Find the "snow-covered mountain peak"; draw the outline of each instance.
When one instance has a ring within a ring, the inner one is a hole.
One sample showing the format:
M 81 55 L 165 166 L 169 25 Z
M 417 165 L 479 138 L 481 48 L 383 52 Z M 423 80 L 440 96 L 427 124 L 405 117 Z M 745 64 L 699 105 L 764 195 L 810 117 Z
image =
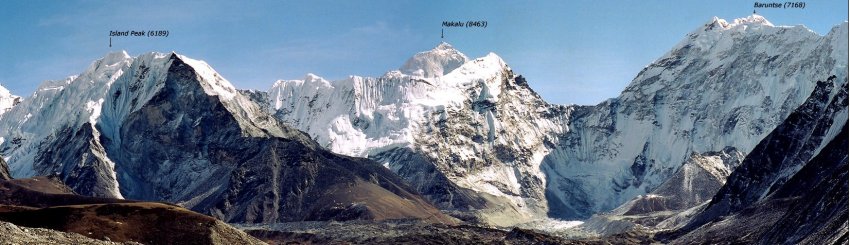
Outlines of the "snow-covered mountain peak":
M 100 61 L 106 64 L 114 64 L 132 58 L 125 50 L 120 50 L 122 51 L 117 51 L 108 53 Z
M 317 75 L 312 73 L 308 73 L 307 75 L 306 73 L 304 80 L 308 82 L 314 82 L 325 81 L 325 79 L 320 76 Z
M 515 74 L 502 58 L 493 53 L 471 60 L 445 42 L 433 49 L 416 54 L 401 70 L 390 71 L 378 78 L 352 76 L 346 79 L 329 82 L 309 75 L 303 80 L 277 81 L 268 94 L 276 117 L 288 124 L 306 132 L 321 145 L 339 154 L 372 158 L 406 178 L 420 191 L 445 208 L 477 209 L 483 205 L 472 193 L 492 196 L 487 205 L 510 205 L 513 209 L 493 220 L 505 224 L 531 218 L 531 213 L 541 213 L 543 175 L 540 171 L 539 165 L 546 151 L 546 142 L 554 142 L 549 133 L 566 131 L 565 123 L 567 116 L 559 114 L 561 108 L 551 107 L 529 88 L 524 78 Z
M 169 54 L 155 53 L 143 54 L 136 58 L 131 68 L 132 76 L 127 76 L 120 87 L 115 88 L 106 94 L 118 94 L 132 92 L 131 96 L 124 97 L 123 103 L 131 106 L 123 106 L 124 111 L 116 111 L 115 117 L 105 121 L 118 120 L 110 123 L 120 122 L 124 116 L 137 109 L 136 107 L 142 105 L 156 94 L 171 80 L 177 83 L 177 88 L 187 93 L 199 87 L 205 95 L 216 97 L 228 111 L 234 115 L 244 134 L 258 137 L 281 136 L 282 132 L 278 124 L 263 116 L 260 108 L 248 98 L 241 95 L 233 85 L 204 61 L 194 59 L 173 52 Z M 114 99 L 103 106 L 117 108 L 109 103 L 117 101 Z
M 0 115 L 4 114 L 7 111 L 11 109 L 11 108 L 19 103 L 21 98 L 18 96 L 12 95 L 10 91 L 5 88 L 1 85 L 0 86 Z
M 196 60 L 174 53 L 172 54 L 193 68 L 202 81 L 202 85 L 207 93 L 211 95 L 216 95 L 225 100 L 233 99 L 236 95 L 236 88 L 228 81 L 222 77 L 210 66 L 204 60 Z
M 697 35 L 704 32 L 712 32 L 723 31 L 733 29 L 742 31 L 751 28 L 757 29 L 761 27 L 774 27 L 774 25 L 764 17 L 758 14 L 754 14 L 749 16 L 735 19 L 731 22 L 729 22 L 716 16 L 709 21 L 702 27 L 691 33 L 691 35 Z
M 68 150 L 80 155 L 86 163 L 74 165 L 84 169 L 94 165 L 107 174 L 98 176 L 98 186 L 80 187 L 97 195 L 121 197 L 114 168 L 115 164 L 103 149 L 118 147 L 122 142 L 135 139 L 124 134 L 127 129 L 124 123 L 143 114 L 169 112 L 168 117 L 158 113 L 150 118 L 164 119 L 173 116 L 181 118 L 208 112 L 203 109 L 223 108 L 229 112 L 237 123 L 243 135 L 255 137 L 285 136 L 284 128 L 275 120 L 271 119 L 264 109 L 234 88 L 230 83 L 204 62 L 173 53 L 160 53 L 152 52 L 133 57 L 122 51 L 110 53 L 92 63 L 83 73 L 62 80 L 46 81 L 31 96 L 0 116 L 0 154 L 8 158 L 10 169 L 15 176 L 28 176 L 57 171 L 50 160 L 41 159 L 48 154 L 42 151 L 43 145 L 78 137 L 82 144 L 68 144 Z M 197 101 L 208 108 L 177 109 L 173 106 L 185 106 L 184 101 Z M 72 153 L 56 151 L 64 156 Z M 89 139 L 110 139 L 103 142 Z M 174 127 L 174 125 L 157 125 L 163 127 Z
M 100 69 L 97 67 L 113 67 L 119 63 L 124 63 L 128 66 L 132 66 L 134 71 L 143 72 L 141 79 L 148 83 L 163 79 L 165 77 L 156 77 L 152 79 L 143 79 L 152 75 L 162 75 L 166 73 L 172 64 L 172 60 L 180 60 L 177 66 L 188 65 L 196 73 L 203 88 L 206 93 L 213 96 L 218 96 L 224 100 L 232 99 L 236 94 L 236 89 L 230 82 L 225 79 L 203 60 L 196 60 L 172 51 L 171 53 L 150 52 L 142 54 L 134 58 L 130 56 L 124 51 L 108 53 L 105 57 L 97 61 L 93 65 L 93 69 Z M 94 71 L 94 73 L 100 74 L 101 72 Z M 88 71 L 82 74 L 90 73 Z
M 90 83 L 95 80 L 99 80 L 105 76 L 110 77 L 113 75 L 121 75 L 115 73 L 122 70 L 132 62 L 133 58 L 124 51 L 119 51 L 117 52 L 110 52 L 102 58 L 95 61 L 80 75 L 81 78 L 88 79 Z
M 11 96 L 11 92 L 0 84 L 0 97 L 7 97 Z
M 468 64 L 465 64 L 459 68 L 463 68 L 466 72 L 475 72 L 475 70 L 485 69 L 496 70 L 500 71 L 506 68 L 508 68 L 506 63 L 501 57 L 491 51 L 490 53 L 483 57 L 477 58 Z
M 753 25 L 753 24 L 757 25 L 774 26 L 771 22 L 769 22 L 766 18 L 762 16 L 757 14 L 755 14 L 742 18 L 738 18 L 734 20 L 732 24 L 733 26 L 740 25 Z
M 707 31 L 710 30 L 723 29 L 727 27 L 729 25 L 727 21 L 716 16 L 715 15 L 712 19 L 704 24 L 704 26 L 703 30 Z
M 442 41 L 432 50 L 444 50 L 448 51 L 451 50 L 455 50 L 453 46 L 446 42 Z
M 432 77 L 439 77 L 444 75 L 461 66 L 469 60 L 467 56 L 455 49 L 449 44 L 445 42 L 441 42 L 438 46 L 431 50 L 418 53 L 411 58 L 399 69 L 404 74 L 429 78 Z
M 775 26 L 762 16 L 754 14 L 750 16 L 736 19 L 731 22 L 715 17 L 703 26 L 691 32 L 671 50 L 650 66 L 657 66 L 676 65 L 685 60 L 714 60 L 706 66 L 716 69 L 728 55 L 741 51 L 741 45 L 757 45 L 763 47 L 751 47 L 747 52 L 762 53 L 769 57 L 780 55 L 784 49 L 772 49 L 767 46 L 775 46 L 779 43 L 807 42 L 814 42 L 823 37 L 802 25 L 790 26 L 781 25 Z M 668 73 L 673 73 L 660 68 L 657 72 Z M 760 41 L 765 39 L 776 39 L 772 42 Z M 801 57 L 787 57 L 791 59 L 797 59 Z M 646 88 L 656 88 L 650 87 L 640 86 Z M 836 32 L 834 28 L 832 32 Z
M 627 175 L 615 178 L 615 185 L 598 189 L 603 180 L 589 178 L 583 188 L 599 190 L 565 194 L 564 201 L 567 205 L 581 202 L 570 198 L 587 194 L 605 193 L 594 201 L 580 201 L 590 203 L 600 203 L 612 200 L 609 194 L 613 188 L 619 197 L 628 197 L 643 194 L 655 187 L 675 169 L 691 153 L 718 151 L 730 146 L 746 154 L 811 93 L 816 81 L 832 76 L 847 77 L 847 37 L 836 34 L 846 30 L 839 27 L 826 36 L 821 36 L 802 26 L 775 26 L 761 16 L 754 15 L 730 22 L 717 18 L 688 35 L 674 48 L 641 71 L 619 97 L 595 108 L 593 112 L 576 118 L 572 125 L 598 125 L 609 127 L 609 131 L 594 132 L 585 126 L 572 126 L 574 141 L 605 139 L 594 143 L 570 149 L 575 157 L 567 159 L 567 167 L 555 170 L 575 177 L 588 166 L 613 163 L 619 165 Z M 584 148 L 607 154 L 584 159 Z M 643 168 L 651 165 L 654 170 L 648 171 Z M 618 142 L 628 142 L 625 147 Z
M 447 73 L 442 77 L 437 80 L 436 84 L 455 88 L 464 89 L 469 86 L 481 85 L 489 88 L 482 88 L 491 92 L 496 92 L 495 96 L 499 95 L 497 91 L 493 91 L 493 89 L 500 89 L 502 83 L 508 80 L 503 79 L 493 79 L 502 76 L 504 72 L 512 70 L 503 59 L 491 51 L 488 55 L 468 61 L 452 71 Z M 471 83 L 481 83 L 479 84 L 469 84 Z

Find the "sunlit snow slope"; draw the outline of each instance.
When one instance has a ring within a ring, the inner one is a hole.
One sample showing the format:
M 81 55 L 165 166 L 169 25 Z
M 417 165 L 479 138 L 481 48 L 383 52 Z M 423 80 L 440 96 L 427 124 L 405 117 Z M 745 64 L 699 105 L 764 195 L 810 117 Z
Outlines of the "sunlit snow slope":
M 12 108 L 14 106 L 20 103 L 22 99 L 18 96 L 13 95 L 5 88 L 1 86 L 0 87 L 0 115 L 1 115 Z

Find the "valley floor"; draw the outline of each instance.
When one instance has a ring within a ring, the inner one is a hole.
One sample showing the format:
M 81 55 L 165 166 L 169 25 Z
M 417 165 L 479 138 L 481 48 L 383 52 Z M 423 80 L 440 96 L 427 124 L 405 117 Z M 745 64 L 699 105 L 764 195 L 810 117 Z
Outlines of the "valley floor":
M 615 235 L 603 237 L 594 237 L 589 233 L 578 234 L 579 231 L 572 227 L 562 229 L 560 235 L 536 229 L 514 227 L 510 228 L 496 228 L 471 225 L 451 225 L 426 223 L 418 221 L 410 220 L 406 221 L 391 221 L 375 222 L 371 221 L 321 222 L 294 222 L 258 225 L 231 224 L 255 237 L 270 244 L 648 244 L 653 242 L 651 234 L 637 230 Z M 573 233 L 567 233 L 566 230 L 573 230 Z

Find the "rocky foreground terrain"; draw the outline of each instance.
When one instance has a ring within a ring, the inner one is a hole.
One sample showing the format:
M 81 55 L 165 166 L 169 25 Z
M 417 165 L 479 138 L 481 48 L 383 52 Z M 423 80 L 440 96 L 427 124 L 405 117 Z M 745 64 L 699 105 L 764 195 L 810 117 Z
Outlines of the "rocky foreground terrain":
M 197 213 L 172 204 L 135 201 L 107 198 L 81 196 L 76 194 L 54 176 L 23 179 L 0 179 L 0 243 L 7 244 L 112 244 L 116 243 L 169 244 L 262 244 L 262 242 L 227 224 L 212 217 Z

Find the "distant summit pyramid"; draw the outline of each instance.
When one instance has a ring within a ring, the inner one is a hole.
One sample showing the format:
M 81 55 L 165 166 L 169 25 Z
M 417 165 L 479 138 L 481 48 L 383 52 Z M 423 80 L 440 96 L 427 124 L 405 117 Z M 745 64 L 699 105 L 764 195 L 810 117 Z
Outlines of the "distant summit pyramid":
M 401 72 L 405 74 L 423 77 L 439 77 L 444 75 L 459 67 L 468 61 L 468 58 L 462 53 L 454 48 L 449 44 L 445 42 L 441 42 L 438 46 L 431 50 L 418 53 L 408 60 L 400 69 Z

